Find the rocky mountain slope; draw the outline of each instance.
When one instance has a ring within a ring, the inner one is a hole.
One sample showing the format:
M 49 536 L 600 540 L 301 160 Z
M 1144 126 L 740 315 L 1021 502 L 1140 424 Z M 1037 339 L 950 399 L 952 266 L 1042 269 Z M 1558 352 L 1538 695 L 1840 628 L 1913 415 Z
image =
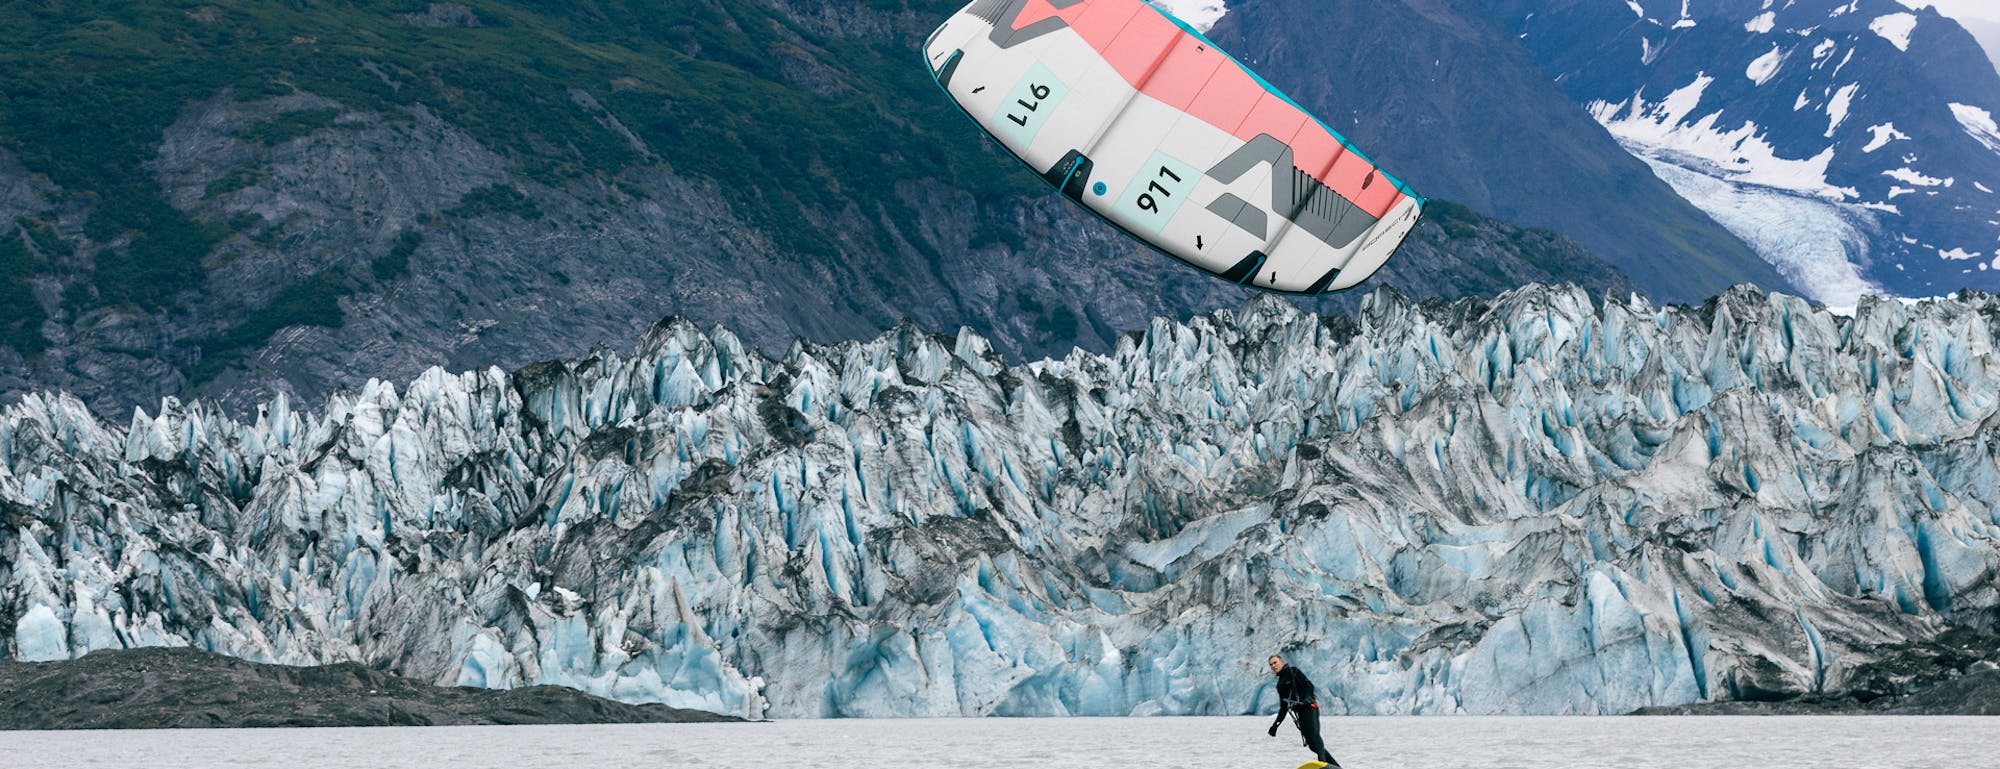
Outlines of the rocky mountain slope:
M 1013 360 L 1111 348 L 1118 336 L 1162 315 L 1180 317 L 1240 303 L 1244 295 L 1142 249 L 1051 194 L 937 95 L 916 54 L 917 44 L 958 2 L 886 0 L 842 8 L 782 0 L 655 4 L 608 0 L 573 4 L 357 2 L 334 6 L 253 0 L 186 6 L 95 0 L 0 8 L 0 399 L 48 387 L 70 390 L 103 414 L 120 417 L 164 394 L 214 396 L 240 411 L 281 392 L 310 402 L 374 376 L 403 381 L 429 367 L 505 367 L 634 343 L 651 321 L 670 313 L 728 325 L 754 347 L 777 353 L 796 337 L 824 342 L 867 337 L 907 317 L 934 328 L 973 327 Z M 1633 286 L 1593 256 L 1617 230 L 1591 229 L 1582 249 L 1548 233 L 1482 220 L 1492 196 L 1432 175 L 1471 173 L 1452 160 L 1402 174 L 1432 196 L 1466 200 L 1455 242 L 1432 240 L 1399 258 L 1379 280 L 1415 296 L 1487 295 L 1532 281 L 1573 281 L 1622 293 Z M 1490 129 L 1486 116 L 1461 111 L 1425 118 L 1437 104 L 1377 99 L 1390 125 L 1426 125 L 1440 147 Z M 1732 253 L 1720 228 L 1694 220 L 1664 220 L 1694 260 Z M 1690 293 L 1648 268 L 1635 287 L 1689 300 L 1753 273 L 1720 273 Z M 1564 231 L 1578 219 L 1524 217 L 1523 222 Z M 1356 298 L 1307 304 L 1309 310 L 1351 309 Z M 1422 78 L 1384 87 L 1414 93 L 1434 86 Z M 1610 239 L 1656 244 L 1658 231 Z
M 1997 70 L 2000 70 L 2000 22 L 1996 22 L 1979 19 L 1959 19 L 1960 24 L 1978 40 Z
M 1647 159 L 1681 193 L 1750 242 L 1808 295 L 1832 304 L 1850 304 L 1862 293 L 1934 296 L 1968 288 L 2000 290 L 2000 76 L 1977 40 L 1956 22 L 1930 9 L 1912 9 L 1894 0 L 1642 0 L 1626 3 L 1561 0 L 1488 0 L 1551 77 L 1635 153 Z
M 1233 2 L 1211 32 L 1218 44 L 1232 51 L 1404 179 L 1419 181 L 1421 193 L 1453 200 L 1508 221 L 1556 229 L 1624 271 L 1658 300 L 1698 302 L 1741 282 L 1779 290 L 1790 284 L 1737 238 L 1687 202 L 1631 156 L 1548 78 L 1512 32 L 1495 22 L 1484 0 L 1254 0 Z
M 1956 633 L 1990 637 L 2000 621 L 2000 388 L 1994 366 L 2000 299 L 1982 294 L 1916 303 L 1866 301 L 1848 318 L 1785 295 L 1735 291 L 1691 309 L 1535 286 L 1488 300 L 1418 302 L 1371 293 L 1356 316 L 1315 316 L 1273 299 L 1120 337 L 1115 350 L 1007 366 L 979 334 L 937 335 L 908 324 L 865 342 L 797 346 L 777 361 L 757 356 L 734 332 L 672 320 L 652 328 L 637 352 L 455 374 L 435 369 L 401 387 L 381 382 L 303 409 L 282 396 L 241 420 L 210 404 L 172 402 L 111 424 L 70 396 L 32 395 L 0 411 L 0 643 L 13 659 L 63 659 L 97 649 L 182 644 L 254 660 L 304 664 L 351 659 L 434 683 L 502 687 L 539 683 L 745 716 L 1236 713 L 1273 706 L 1263 655 L 1281 650 L 1313 674 L 1332 713 L 1610 713 L 1702 701 L 1799 699 L 1880 690 L 1914 649 Z

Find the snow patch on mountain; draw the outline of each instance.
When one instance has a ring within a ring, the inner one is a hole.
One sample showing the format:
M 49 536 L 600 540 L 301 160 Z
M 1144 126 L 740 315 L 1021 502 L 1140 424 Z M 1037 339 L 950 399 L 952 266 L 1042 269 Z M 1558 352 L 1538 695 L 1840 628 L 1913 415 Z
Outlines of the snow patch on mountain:
M 1835 154 L 1831 146 L 1810 159 L 1780 158 L 1755 123 L 1747 121 L 1731 131 L 1715 126 L 1722 113 L 1718 110 L 1690 123 L 1687 117 L 1699 106 L 1704 90 L 1715 81 L 1704 73 L 1657 103 L 1646 102 L 1642 91 L 1623 103 L 1595 102 L 1587 108 L 1594 118 L 1629 148 L 1641 149 L 1648 154 L 1671 154 L 1701 165 L 1727 181 L 1799 192 L 1838 201 L 1858 197 L 1857 190 L 1829 185 L 1826 171 Z
M 1966 261 L 1980 259 L 1984 256 L 1984 252 L 1974 252 L 1961 248 L 1954 248 L 1947 250 L 1939 250 L 1938 253 L 1941 258 L 1950 261 Z M 1982 262 L 1977 269 L 1987 269 L 1988 265 Z
M 1949 106 L 1954 116 L 1967 133 L 1988 148 L 2000 154 L 2000 126 L 1988 110 L 1975 106 L 1951 102 Z
M 1908 51 L 1912 35 L 1918 23 L 1918 16 L 1910 13 L 1893 13 L 1878 17 L 1870 23 L 1869 29 L 1889 42 L 1901 51 Z
M 1786 58 L 1789 48 L 1755 36 L 1761 14 L 1777 10 L 1777 28 L 1812 22 L 1798 16 L 1827 6 L 1741 4 L 1715 13 L 1750 24 L 1749 33 L 1708 31 L 1679 38 L 1652 36 L 1667 53 L 1649 67 L 1631 69 L 1626 78 L 1608 78 L 1587 64 L 1587 46 L 1560 47 L 1541 40 L 1545 55 L 1561 62 L 1582 103 L 1629 149 L 1651 161 L 1663 161 L 1735 185 L 1756 184 L 1837 204 L 1833 218 L 1853 221 L 1872 241 L 1871 253 L 1851 253 L 1839 262 L 1835 279 L 1812 282 L 1808 293 L 1855 290 L 1844 273 L 1855 267 L 1877 285 L 1918 295 L 1987 286 L 1993 278 L 1929 261 L 1942 253 L 1960 257 L 1985 250 L 1975 245 L 1953 250 L 1955 244 L 1985 244 L 1994 237 L 1979 215 L 1992 206 L 1971 184 L 1976 179 L 1990 183 L 1989 160 L 1978 147 L 2000 154 L 2000 130 L 1987 106 L 1954 103 L 1949 114 L 1976 145 L 1935 124 L 1952 83 L 1991 81 L 1983 60 L 1969 70 L 1963 45 L 1934 56 L 1911 46 L 1924 17 L 1880 0 L 1841 3 L 1835 14 L 1852 14 L 1798 45 L 1813 56 Z M 1709 71 L 1741 61 L 1746 80 L 1712 80 Z M 1908 229 L 1928 233 L 1911 249 L 1894 242 L 1892 233 Z M 1553 3 L 1568 23 L 1599 13 Z M 1938 145 L 1916 153 L 1913 136 Z M 1896 47 L 1893 51 L 1868 42 L 1879 35 Z M 1689 50 L 1708 51 L 1708 45 L 1726 53 L 1692 56 Z M 1617 80 L 1647 84 L 1628 100 L 1632 87 Z M 1760 250 L 1774 264 L 1792 259 Z M 1689 83 L 1660 100 L 1671 83 Z M 1791 115 L 1782 112 L 1787 95 L 1793 96 Z M 1845 232 L 1824 242 L 1849 242 Z M 1717 220 L 1733 213 L 1707 210 Z M 1941 261 L 1985 263 L 1982 258 Z
M 1763 85 L 1778 71 L 1783 59 L 1781 48 L 1774 46 L 1772 50 L 1766 54 L 1753 61 L 1746 70 L 1746 77 L 1759 85 Z
M 1830 100 L 1827 109 L 1829 124 L 1824 136 L 1832 139 L 1837 128 L 1845 121 L 1852 103 L 1852 99 L 1859 88 L 1859 84 L 1850 84 L 1839 89 Z
M 1863 149 L 1863 153 L 1872 153 L 1882 148 L 1892 141 L 1899 141 L 1910 140 L 1909 136 L 1896 129 L 1893 123 L 1884 123 L 1869 127 L 1872 137 L 1870 141 Z
M 1147 0 L 1153 4 L 1162 8 L 1201 32 L 1208 32 L 1228 12 L 1225 0 Z
M 1948 187 L 1955 183 L 1955 178 L 1945 178 L 1941 179 L 1928 176 L 1909 168 L 1900 168 L 1883 172 L 1882 174 L 1906 183 L 1921 187 Z

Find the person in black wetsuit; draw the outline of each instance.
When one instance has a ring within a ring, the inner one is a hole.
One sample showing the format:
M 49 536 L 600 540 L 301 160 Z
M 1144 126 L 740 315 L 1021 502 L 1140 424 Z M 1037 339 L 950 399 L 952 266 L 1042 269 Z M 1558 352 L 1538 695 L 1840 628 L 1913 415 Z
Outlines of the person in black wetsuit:
M 1268 665 L 1278 680 L 1276 685 L 1280 706 L 1276 719 L 1267 733 L 1274 737 L 1289 711 L 1292 715 L 1295 725 L 1301 733 L 1305 746 L 1313 751 L 1317 760 L 1324 762 L 1330 767 L 1339 767 L 1338 763 L 1325 748 L 1319 730 L 1319 715 L 1314 686 L 1303 672 L 1287 665 L 1280 655 L 1273 654 L 1268 659 Z

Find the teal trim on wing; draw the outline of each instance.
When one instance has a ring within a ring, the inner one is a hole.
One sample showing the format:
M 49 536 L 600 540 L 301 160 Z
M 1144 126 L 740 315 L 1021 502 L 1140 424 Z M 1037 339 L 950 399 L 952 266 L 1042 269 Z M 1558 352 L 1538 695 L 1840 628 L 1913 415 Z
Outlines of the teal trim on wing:
M 1186 32 L 1223 55 L 1270 93 L 1286 101 L 1326 130 L 1344 149 L 1355 154 L 1368 163 L 1396 186 L 1398 190 L 1416 200 L 1420 210 L 1427 201 L 1396 176 L 1383 169 L 1352 144 L 1340 133 L 1254 71 L 1244 65 L 1221 47 L 1215 44 L 1202 33 L 1174 15 L 1146 0 L 1141 0 L 1147 7 L 1155 11 Z

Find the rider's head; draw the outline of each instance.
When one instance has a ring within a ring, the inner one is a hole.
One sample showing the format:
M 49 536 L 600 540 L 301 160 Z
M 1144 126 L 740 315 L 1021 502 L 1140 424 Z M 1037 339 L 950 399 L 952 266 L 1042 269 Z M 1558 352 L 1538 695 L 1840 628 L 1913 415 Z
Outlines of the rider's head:
M 1267 661 L 1270 668 L 1274 673 L 1282 671 L 1286 664 L 1280 655 L 1272 654 Z

